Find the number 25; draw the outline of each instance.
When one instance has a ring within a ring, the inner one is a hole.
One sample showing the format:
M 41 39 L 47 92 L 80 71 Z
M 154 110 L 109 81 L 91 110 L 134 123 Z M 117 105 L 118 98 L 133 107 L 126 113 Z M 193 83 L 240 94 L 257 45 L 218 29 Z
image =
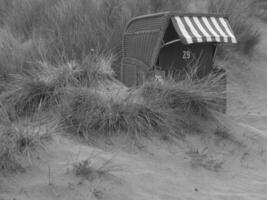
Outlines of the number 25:
M 191 55 L 190 51 L 183 51 L 183 55 L 182 58 L 186 60 L 190 59 Z

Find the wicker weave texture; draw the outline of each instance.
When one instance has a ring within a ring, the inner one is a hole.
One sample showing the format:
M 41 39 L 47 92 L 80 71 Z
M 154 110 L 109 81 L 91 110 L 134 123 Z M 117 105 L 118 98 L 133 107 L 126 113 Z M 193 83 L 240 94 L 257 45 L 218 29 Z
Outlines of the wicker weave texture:
M 124 40 L 123 46 L 124 50 L 124 57 L 130 57 L 135 58 L 145 63 L 146 65 L 151 66 L 155 63 L 153 63 L 153 56 L 159 36 L 160 32 L 144 32 L 144 33 L 125 35 Z
M 141 18 L 134 20 L 131 22 L 129 24 L 126 30 L 127 33 L 133 33 L 141 31 L 154 30 L 161 29 L 166 22 L 169 18 L 168 16 L 162 15 L 158 15 L 160 16 L 156 16 L 147 18 Z
M 129 87 L 130 87 L 142 84 L 143 83 L 149 68 L 146 64 L 139 60 L 134 58 L 128 57 L 122 59 L 122 80 L 125 85 Z
M 122 64 L 123 65 L 122 72 L 122 81 L 127 87 L 131 87 L 136 85 L 136 80 L 137 82 L 136 77 L 137 79 L 136 74 L 136 65 L 135 67 L 132 63 L 126 62 L 125 63 L 125 59 Z

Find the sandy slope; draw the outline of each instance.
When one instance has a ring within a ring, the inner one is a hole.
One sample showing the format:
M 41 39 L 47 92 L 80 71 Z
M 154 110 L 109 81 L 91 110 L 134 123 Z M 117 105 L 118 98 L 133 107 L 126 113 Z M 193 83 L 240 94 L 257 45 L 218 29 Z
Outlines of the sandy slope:
M 157 139 L 150 141 L 142 141 L 138 149 L 127 142 L 119 148 L 107 147 L 106 151 L 75 142 L 59 135 L 55 136 L 53 142 L 48 145 L 48 155 L 41 152 L 41 159 L 26 173 L 17 175 L 9 179 L 1 188 L 0 199 L 42 199 L 46 200 L 59 199 L 65 200 L 91 199 L 124 200 L 130 199 L 143 200 L 153 199 L 157 200 L 198 199 L 267 199 L 267 156 L 266 152 L 267 138 L 260 132 L 230 124 L 232 131 L 229 136 L 214 136 L 214 128 L 207 124 L 202 125 L 207 127 L 207 133 L 188 135 L 184 141 L 171 142 L 167 140 Z M 92 173 L 87 181 L 84 177 L 76 177 L 72 170 L 75 163 L 89 158 L 93 167 L 98 168 L 108 160 L 107 168 L 109 172 L 105 174 Z
M 238 97 L 230 96 L 229 111 L 231 117 L 241 123 L 239 124 L 225 120 L 231 131 L 227 134 L 220 133 L 214 134 L 216 129 L 212 124 L 201 123 L 207 132 L 201 134 L 197 133 L 188 135 L 184 140 L 170 141 L 165 138 L 140 141 L 137 146 L 122 138 L 114 138 L 105 145 L 105 150 L 80 143 L 58 134 L 54 134 L 53 141 L 48 144 L 47 152 L 41 152 L 39 160 L 24 173 L 10 177 L 0 178 L 0 200 L 7 200 L 15 199 L 20 200 L 92 200 L 96 199 L 117 200 L 176 200 L 195 199 L 212 200 L 216 199 L 227 200 L 239 199 L 267 200 L 267 92 L 267 70 L 266 66 L 267 60 L 267 28 L 262 29 L 264 36 L 263 41 L 259 48 L 260 53 L 258 59 L 250 64 L 251 68 L 243 72 L 242 76 L 237 76 L 239 68 L 233 73 L 231 85 L 237 87 L 237 93 Z M 73 165 L 87 159 L 91 160 L 93 169 L 97 169 L 106 163 L 105 168 L 109 171 L 101 175 L 95 171 L 87 177 L 77 177 L 73 171 Z

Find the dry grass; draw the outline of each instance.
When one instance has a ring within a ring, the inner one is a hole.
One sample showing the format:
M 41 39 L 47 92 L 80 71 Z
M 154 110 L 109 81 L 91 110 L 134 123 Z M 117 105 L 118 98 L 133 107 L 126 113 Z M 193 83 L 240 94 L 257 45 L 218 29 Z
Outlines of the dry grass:
M 9 81 L 9 77 L 8 77 L 10 74 L 19 73 L 21 74 L 24 73 L 24 70 L 29 67 L 32 60 L 32 56 L 34 56 L 36 49 L 35 50 L 35 45 L 32 41 L 22 42 L 18 39 L 9 31 L 5 29 L 0 29 L 0 70 L 1 82 L 8 81 Z
M 100 163 L 98 163 L 93 160 L 94 158 L 95 157 L 91 157 L 87 159 L 74 164 L 73 166 L 73 170 L 76 176 L 80 177 L 91 182 L 95 180 L 96 179 L 102 178 L 104 176 L 116 171 L 121 171 L 121 169 L 120 167 L 113 164 L 111 159 Z
M 135 136 L 147 136 L 154 133 L 180 135 L 186 125 L 190 124 L 190 115 L 196 115 L 200 117 L 212 117 L 211 111 L 218 109 L 225 101 L 225 92 L 224 75 L 211 74 L 208 78 L 194 80 L 191 75 L 184 80 L 177 82 L 170 79 L 162 83 L 150 82 L 138 89 L 144 94 L 136 98 L 144 98 L 143 102 L 136 102 L 130 96 L 126 101 L 106 98 L 93 91 L 98 84 L 107 81 L 114 81 L 114 73 L 112 67 L 118 70 L 121 57 L 121 39 L 126 22 L 133 16 L 166 10 L 186 10 L 186 1 L 180 1 L 169 0 L 164 2 L 151 0 L 132 1 L 114 0 L 104 0 L 96 2 L 92 0 L 58 0 L 54 1 L 34 0 L 12 0 L 11 3 L 4 1 L 0 3 L 2 29 L 0 33 L 0 60 L 1 88 L 3 92 L 0 97 L 3 104 L 8 107 L 9 114 L 13 121 L 22 116 L 26 116 L 37 112 L 59 107 L 63 118 L 67 125 L 73 128 L 75 133 L 86 138 L 94 137 L 98 135 L 108 136 L 119 133 Z M 212 1 L 209 8 L 211 12 L 230 13 L 230 20 L 238 37 L 240 44 L 234 49 L 247 55 L 253 52 L 256 45 L 259 41 L 259 34 L 247 19 L 247 10 L 243 6 L 245 2 L 238 4 L 225 0 L 223 1 Z
M 137 1 L 127 0 L 104 0 L 100 1 L 88 0 L 12 0 L 8 1 L 2 1 L 0 4 L 0 11 L 1 21 L 10 38 L 16 43 L 10 52 L 18 58 L 19 64 L 15 63 L 16 69 L 22 68 L 26 65 L 40 61 L 44 61 L 55 64 L 69 62 L 74 60 L 79 63 L 83 62 L 87 55 L 97 51 L 101 53 L 112 52 L 116 57 L 113 64 L 116 73 L 119 73 L 119 67 L 121 56 L 121 44 L 123 31 L 126 24 L 131 18 L 137 15 L 141 15 L 166 10 L 185 10 L 186 1 L 180 0 L 179 1 L 169 0 L 166 2 L 146 0 Z M 9 64 L 10 59 L 4 58 L 5 63 Z M 3 52 L 7 52 L 8 47 L 4 47 Z
M 80 65 L 75 65 L 77 66 L 71 69 L 73 69 L 72 74 L 72 83 L 68 85 L 83 87 L 89 87 L 98 85 L 99 83 L 103 83 L 107 81 L 108 80 L 115 80 L 114 77 L 114 72 L 111 66 L 115 58 L 112 54 L 93 54 L 95 55 L 90 55 L 86 57 Z
M 86 60 L 88 55 L 96 52 L 103 53 L 111 52 L 120 55 L 122 33 L 125 25 L 128 20 L 125 12 L 122 8 L 125 1 L 117 0 L 96 2 L 92 0 L 59 0 L 55 1 L 35 0 L 10 0 L 10 2 L 5 1 L 0 4 L 0 9 L 1 21 L 3 24 L 3 31 L 0 32 L 0 39 L 2 40 L 0 48 L 3 55 L 0 64 L 1 69 L 9 70 L 8 72 L 15 72 L 20 73 L 29 64 L 33 65 L 37 62 L 41 61 L 56 64 L 60 64 L 74 61 L 80 64 Z M 117 59 L 115 63 L 120 63 Z
M 13 120 L 17 119 L 18 117 L 30 115 L 38 111 L 50 110 L 52 106 L 56 106 L 60 100 L 60 94 L 58 90 L 57 85 L 53 83 L 48 83 L 43 81 L 37 80 L 23 80 L 23 82 L 18 85 L 14 86 L 11 90 L 2 94 L 1 97 L 3 104 L 9 108 L 9 112 Z
M 71 132 L 84 138 L 91 140 L 99 136 L 112 136 L 118 134 L 125 134 L 131 137 L 149 137 L 156 134 L 161 135 L 181 136 L 191 126 L 197 126 L 192 116 L 196 116 L 203 119 L 217 121 L 213 117 L 213 112 L 225 107 L 225 73 L 218 74 L 214 73 L 202 79 L 192 79 L 193 75 L 189 75 L 183 80 L 177 82 L 172 79 L 161 82 L 154 81 L 146 83 L 135 91 L 125 98 L 118 100 L 108 96 L 104 96 L 90 88 L 69 88 L 63 101 L 61 112 L 63 118 L 66 126 L 70 128 Z
M 25 118 L 13 124 L 10 120 L 3 106 L 1 109 L 1 118 L 0 131 L 1 129 L 0 138 L 0 173 L 19 172 L 23 172 L 25 165 L 32 164 L 32 160 L 38 155 L 38 151 L 42 149 L 45 150 L 45 142 L 50 139 L 50 134 L 48 130 L 41 127 L 41 124 L 35 124 L 30 121 L 30 118 Z
M 45 1 L 41 0 L 8 0 L 10 1 L 7 5 L 7 2 L 2 9 L 4 10 L 3 14 L 3 18 L 4 24 L 8 26 L 8 27 L 12 32 L 14 34 L 17 36 L 21 37 L 23 40 L 27 40 L 32 38 L 32 34 L 37 30 L 35 29 L 39 29 L 41 25 L 44 20 L 45 14 L 45 10 L 50 7 L 53 3 L 53 1 L 49 0 Z
M 151 108 L 144 105 L 135 103 L 130 100 L 126 101 L 116 101 L 112 99 L 105 99 L 98 94 L 87 89 L 81 90 L 81 89 L 70 92 L 72 97 L 66 97 L 71 100 L 63 106 L 62 113 L 65 120 L 75 133 L 87 139 L 92 139 L 100 135 L 109 136 L 116 134 L 126 134 L 134 137 L 145 136 L 154 133 L 169 132 L 173 131 L 168 120 L 170 118 L 164 110 L 154 110 Z
M 209 75 L 201 79 L 192 79 L 193 75 L 186 76 L 184 80 L 176 81 L 171 78 L 169 78 L 163 82 L 159 82 L 155 81 L 144 84 L 142 94 L 146 101 L 150 104 L 154 104 L 158 106 L 172 109 L 176 110 L 181 113 L 192 113 L 197 115 L 202 116 L 208 115 L 210 110 L 217 110 L 221 108 L 224 104 L 226 96 L 225 74 L 223 73 L 218 74 L 212 73 Z
M 67 87 L 95 87 L 100 83 L 104 83 L 109 80 L 110 81 L 116 80 L 113 76 L 114 72 L 111 68 L 111 64 L 113 60 L 113 55 L 93 55 L 87 57 L 81 65 L 74 62 L 58 66 L 58 67 L 53 66 L 45 62 L 40 62 L 35 69 L 31 69 L 27 74 L 21 75 L 12 75 L 8 78 L 12 80 L 5 88 L 6 91 L 1 94 L 0 97 L 3 104 L 8 107 L 13 119 L 18 117 L 32 114 L 39 111 L 47 111 L 53 108 L 56 108 L 58 104 L 60 104 L 62 96 L 64 93 Z
M 200 168 L 200 167 L 210 171 L 218 172 L 222 170 L 224 162 L 223 159 L 217 157 L 213 157 L 208 155 L 207 149 L 208 148 L 202 150 L 202 151 L 191 149 L 187 152 L 186 153 L 190 158 L 191 159 L 190 162 L 192 168 Z
M 83 63 L 87 58 L 87 56 L 96 52 L 101 54 L 110 52 L 115 56 L 112 62 L 112 66 L 115 71 L 115 76 L 120 77 L 121 44 L 123 31 L 126 24 L 131 18 L 135 16 L 168 10 L 185 12 L 192 1 L 180 0 L 170 0 L 166 1 L 152 0 L 103 0 L 99 1 L 89 0 L 12 0 L 8 1 L 4 0 L 0 2 L 0 12 L 2 27 L 0 34 L 1 43 L 0 64 L 0 68 L 1 76 L 8 75 L 15 72 L 19 74 L 32 68 L 39 62 L 46 62 L 55 65 L 60 65 L 74 61 L 79 64 Z M 253 0 L 238 1 L 222 0 L 211 1 L 209 8 L 209 12 L 230 13 L 230 20 L 238 37 L 239 45 L 235 48 L 230 48 L 230 51 L 238 51 L 246 55 L 253 54 L 255 45 L 259 42 L 259 34 L 248 18 L 249 13 L 248 2 Z
M 63 119 L 67 127 L 70 127 L 72 132 L 83 137 L 83 138 L 92 139 L 98 136 L 110 136 L 121 133 L 133 136 L 146 136 L 153 133 L 166 133 L 175 132 L 173 124 L 175 124 L 172 117 L 167 110 L 161 109 L 155 109 L 152 107 L 134 102 L 133 99 L 118 98 L 118 100 L 100 93 L 96 89 L 97 83 L 104 83 L 106 79 L 111 82 L 116 80 L 112 77 L 113 72 L 111 69 L 111 57 L 102 58 L 98 56 L 96 60 L 89 60 L 90 67 L 84 68 L 87 71 L 79 71 L 79 68 L 72 73 L 72 76 L 67 75 L 64 79 L 70 80 L 66 86 L 63 99 L 60 108 Z
M 141 15 L 152 13 L 167 11 L 180 11 L 180 12 L 188 10 L 187 9 L 187 7 L 189 3 L 189 1 L 183 0 L 168 0 L 164 1 L 158 0 L 143 0 L 139 1 L 132 1 L 136 8 L 139 12 L 136 14 Z
M 171 119 L 169 123 L 175 131 L 175 136 L 183 135 L 189 132 L 202 131 L 199 124 L 202 120 L 219 125 L 221 124 L 216 118 L 218 110 L 220 112 L 225 111 L 226 102 L 225 73 L 212 73 L 206 77 L 199 79 L 194 78 L 196 71 L 194 73 L 187 76 L 183 79 L 176 81 L 171 78 L 168 78 L 162 82 L 154 81 L 145 83 L 141 88 L 141 95 L 144 100 L 144 104 L 156 110 L 162 110 L 168 114 L 167 122 Z

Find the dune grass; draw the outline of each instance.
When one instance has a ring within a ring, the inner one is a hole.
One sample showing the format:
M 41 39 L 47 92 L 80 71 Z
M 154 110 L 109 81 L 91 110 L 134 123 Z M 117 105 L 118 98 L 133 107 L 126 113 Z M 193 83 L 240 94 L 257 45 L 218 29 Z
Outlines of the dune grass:
M 131 137 L 137 137 L 148 136 L 154 133 L 165 133 L 174 131 L 170 125 L 170 121 L 168 121 L 168 113 L 163 110 L 154 110 L 147 106 L 129 101 L 117 101 L 108 98 L 104 98 L 98 94 L 87 89 L 82 90 L 71 91 L 72 98 L 68 97 L 70 100 L 62 109 L 62 115 L 67 127 L 70 127 L 75 134 L 87 139 L 92 139 L 101 136 L 111 136 L 121 134 L 125 134 Z
M 22 80 L 22 83 L 16 86 L 13 86 L 11 90 L 2 94 L 1 99 L 4 105 L 8 107 L 8 111 L 10 115 L 12 120 L 16 120 L 16 118 L 31 115 L 36 112 L 51 109 L 51 107 L 56 105 L 60 101 L 60 97 L 58 89 L 56 84 L 52 83 L 48 83 L 43 81 L 37 80 L 28 80 Z
M 215 122 L 214 113 L 224 108 L 226 99 L 225 88 L 225 73 L 218 74 L 214 73 L 202 79 L 192 79 L 193 75 L 186 76 L 183 80 L 177 81 L 170 78 L 162 82 L 152 81 L 146 83 L 135 90 L 123 99 L 117 99 L 103 95 L 91 88 L 70 88 L 62 102 L 61 113 L 65 126 L 69 128 L 69 132 L 87 139 L 94 139 L 99 136 L 111 136 L 121 134 L 125 134 L 131 137 L 150 137 L 153 135 L 166 135 L 178 137 L 182 136 L 187 130 L 191 126 L 197 126 L 194 119 L 210 120 Z
M 191 75 L 178 82 L 171 79 L 161 83 L 154 81 L 146 83 L 136 90 L 141 91 L 141 95 L 134 98 L 130 96 L 122 100 L 118 100 L 104 97 L 97 92 L 97 85 L 106 81 L 115 81 L 114 77 L 120 68 L 122 34 L 127 21 L 133 17 L 139 15 L 168 10 L 186 11 L 188 1 L 177 0 L 159 1 L 151 0 L 129 1 L 117 0 L 104 0 L 100 1 L 88 0 L 12 0 L 0 2 L 1 29 L 0 34 L 0 82 L 1 90 L 0 100 L 7 108 L 10 121 L 16 122 L 18 118 L 46 110 L 60 110 L 61 116 L 66 125 L 74 130 L 74 134 L 89 139 L 98 135 L 109 136 L 120 133 L 132 136 L 148 136 L 152 134 L 162 134 L 181 135 L 188 125 L 192 125 L 191 115 L 199 117 L 211 117 L 213 111 L 218 109 L 225 101 L 225 85 L 223 81 L 224 75 L 213 74 L 203 79 L 194 80 Z M 252 55 L 260 38 L 257 29 L 248 18 L 247 1 L 214 0 L 210 2 L 209 11 L 219 13 L 230 13 L 230 20 L 240 44 L 236 47 L 226 48 L 231 52 L 238 52 L 243 55 Z M 15 128 L 4 128 L 3 141 L 12 142 L 9 146 L 16 149 L 16 140 L 13 135 L 25 136 Z M 140 102 L 133 99 L 144 99 Z
M 176 125 L 175 130 L 180 130 L 176 132 L 183 135 L 193 130 L 199 130 L 199 122 L 203 120 L 220 126 L 220 123 L 217 119 L 217 112 L 225 112 L 226 106 L 226 86 L 225 71 L 217 71 L 215 70 L 207 76 L 202 78 L 196 78 L 197 70 L 193 70 L 192 73 L 188 73 L 184 78 L 178 81 L 170 77 L 164 80 L 163 82 L 155 81 L 145 83 L 141 88 L 141 95 L 143 98 L 146 105 L 151 106 L 156 109 L 163 109 L 168 111 L 172 116 L 172 120 L 174 120 Z
M 170 108 L 171 109 L 177 110 L 178 113 L 193 113 L 200 116 L 204 116 L 208 114 L 212 110 L 220 110 L 224 105 L 226 99 L 225 80 L 225 74 L 211 74 L 201 79 L 196 80 L 186 77 L 184 80 L 176 81 L 170 78 L 166 80 L 162 83 L 157 81 L 145 83 L 142 89 L 142 95 L 145 99 L 145 101 L 151 104 L 156 104 L 157 106 Z
M 1 82 L 8 82 L 9 80 L 9 75 L 15 73 L 22 74 L 27 67 L 29 67 L 32 57 L 35 53 L 34 54 L 35 49 L 35 45 L 30 41 L 24 43 L 22 42 L 18 39 L 9 31 L 5 29 L 1 28 L 0 29 L 0 72 Z
M 112 66 L 115 71 L 115 77 L 120 77 L 121 44 L 124 27 L 129 20 L 134 16 L 169 10 L 174 11 L 186 12 L 189 9 L 188 4 L 194 4 L 194 1 L 176 0 L 161 1 L 157 0 L 102 0 L 100 1 L 88 0 L 12 0 L 8 1 L 4 0 L 0 4 L 1 29 L 0 34 L 1 45 L 0 46 L 0 70 L 1 74 L 20 73 L 28 70 L 34 67 L 37 62 L 47 62 L 55 65 L 59 65 L 75 61 L 76 63 L 81 64 L 89 54 L 100 53 L 100 54 L 111 53 L 115 55 Z M 210 12 L 230 14 L 230 19 L 238 38 L 240 44 L 235 47 L 230 48 L 220 47 L 231 52 L 236 51 L 246 56 L 253 53 L 256 45 L 259 41 L 260 37 L 258 30 L 248 18 L 250 13 L 249 4 L 250 0 L 239 1 L 222 0 L 210 1 L 209 10 Z
M 0 127 L 0 173 L 4 173 L 4 174 L 12 172 L 22 172 L 26 169 L 24 167 L 32 164 L 32 161 L 38 153 L 39 150 L 45 150 L 45 142 L 49 140 L 50 134 L 47 130 L 43 131 L 41 127 L 41 123 L 36 124 L 34 125 L 31 121 L 31 119 L 27 117 L 16 122 L 11 122 L 7 113 L 4 107 L 2 105 L 0 112 L 1 116 Z
M 111 55 L 97 55 L 88 56 L 80 65 L 75 62 L 57 66 L 57 67 L 45 62 L 40 62 L 35 69 L 32 69 L 26 73 L 22 74 L 13 75 L 9 77 L 10 83 L 5 87 L 7 91 L 3 92 L 0 96 L 1 102 L 7 107 L 12 120 L 15 120 L 15 117 L 20 117 L 34 114 L 35 112 L 46 111 L 57 108 L 67 87 L 95 87 L 101 83 L 105 83 L 107 80 L 112 81 L 116 80 L 113 76 L 114 72 L 111 67 L 113 56 Z
M 11 73 L 15 72 L 20 73 L 29 64 L 33 65 L 37 62 L 42 61 L 55 64 L 62 64 L 74 61 L 80 64 L 84 61 L 89 54 L 110 52 L 120 55 L 122 33 L 125 25 L 128 20 L 126 13 L 122 8 L 125 4 L 124 1 L 118 0 L 96 2 L 93 0 L 58 0 L 54 1 L 34 0 L 10 0 L 10 2 L 5 1 L 0 4 L 0 13 L 3 26 L 0 33 L 1 45 L 1 53 L 4 53 L 0 62 L 1 70 L 7 69 Z
M 121 44 L 123 31 L 126 24 L 132 17 L 145 14 L 167 10 L 185 10 L 186 1 L 178 0 L 180 1 L 169 0 L 166 2 L 146 0 L 136 1 L 126 0 L 102 0 L 100 1 L 88 0 L 11 0 L 9 1 L 3 1 L 0 5 L 0 12 L 3 28 L 7 31 L 13 46 L 11 54 L 16 56 L 18 61 L 15 64 L 13 60 L 3 57 L 4 64 L 14 63 L 16 69 L 23 68 L 25 64 L 33 63 L 40 60 L 55 64 L 61 64 L 75 60 L 76 62 L 81 63 L 88 55 L 94 52 L 105 53 L 110 52 L 115 55 L 114 66 L 116 73 L 120 72 L 119 68 L 115 68 L 120 65 L 121 53 Z M 2 52 L 8 52 L 9 48 L 5 47 Z M 30 61 L 27 56 L 31 57 Z

